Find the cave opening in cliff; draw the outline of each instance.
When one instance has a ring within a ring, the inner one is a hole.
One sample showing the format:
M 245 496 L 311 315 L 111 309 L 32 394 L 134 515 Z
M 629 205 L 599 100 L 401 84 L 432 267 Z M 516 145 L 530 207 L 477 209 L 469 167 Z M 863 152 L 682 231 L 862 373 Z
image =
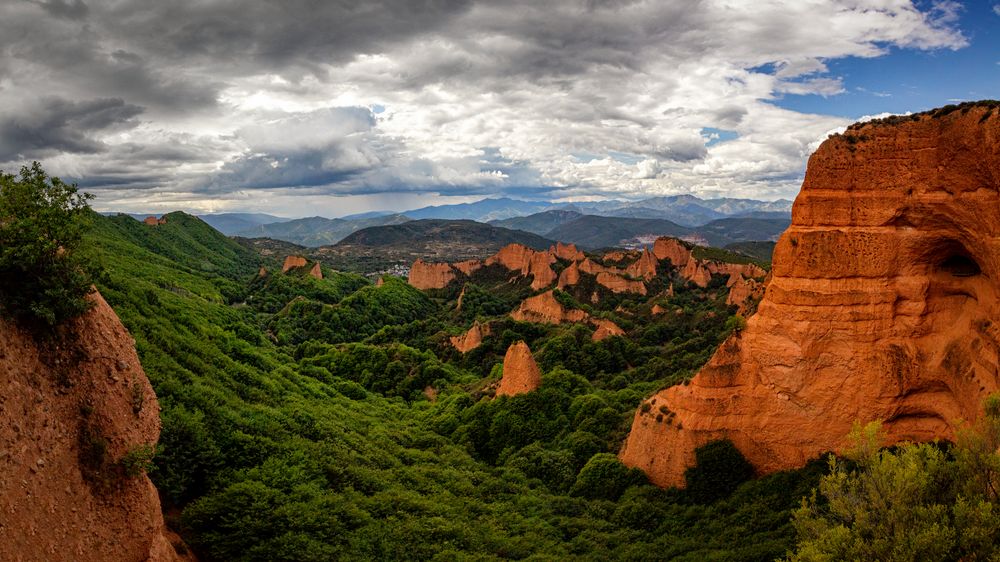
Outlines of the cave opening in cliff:
M 970 257 L 961 253 L 956 253 L 948 256 L 940 263 L 939 268 L 943 271 L 957 277 L 969 277 L 981 274 L 981 269 L 977 262 Z

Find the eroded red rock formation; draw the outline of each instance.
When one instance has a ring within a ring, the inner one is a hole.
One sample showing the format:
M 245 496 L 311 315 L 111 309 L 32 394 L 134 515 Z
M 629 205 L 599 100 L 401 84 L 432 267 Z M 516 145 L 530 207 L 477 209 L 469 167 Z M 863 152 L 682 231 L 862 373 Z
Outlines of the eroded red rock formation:
M 706 269 L 712 274 L 727 275 L 731 276 L 735 274 L 750 278 L 762 278 L 767 275 L 767 271 L 755 264 L 741 264 L 712 261 L 703 262 Z
M 308 262 L 305 257 L 299 256 L 291 255 L 286 257 L 282 267 L 282 273 L 286 273 L 292 269 L 306 266 Z
M 672 238 L 661 237 L 654 242 L 653 251 L 654 256 L 659 260 L 669 260 L 673 266 L 683 268 L 691 257 L 691 253 L 683 243 L 676 239 Z
M 640 278 L 647 281 L 656 277 L 657 273 L 657 261 L 654 255 L 648 249 L 644 249 L 637 260 L 631 264 L 626 269 L 626 273 L 635 278 Z
M 94 294 L 95 308 L 67 325 L 63 343 L 43 349 L 35 338 L 16 326 L 0 320 L 0 480 L 0 508 L 3 538 L 0 542 L 0 560 L 93 561 L 171 561 L 179 558 L 167 537 L 157 492 L 146 475 L 129 477 L 118 463 L 128 452 L 157 443 L 160 430 L 157 400 L 137 357 L 132 339 L 101 295 Z
M 593 318 L 591 321 L 596 328 L 596 329 L 592 336 L 592 341 L 600 341 L 613 336 L 620 336 L 626 333 L 616 324 L 610 320 Z
M 738 314 L 745 315 L 750 304 L 762 297 L 765 287 L 764 283 L 752 278 L 747 278 L 738 273 L 732 274 L 728 283 L 729 291 L 726 303 L 729 305 L 736 305 Z
M 308 273 L 308 275 L 316 279 L 323 279 L 323 276 L 320 264 L 319 263 L 315 263 Z
M 579 263 L 579 270 L 592 275 L 596 275 L 600 273 L 606 273 L 616 275 L 621 275 L 625 272 L 620 269 L 600 264 L 588 258 Z
M 810 159 L 805 181 L 794 205 L 792 225 L 776 245 L 770 283 L 764 298 L 743 332 L 728 339 L 690 383 L 661 391 L 653 399 L 676 414 L 672 424 L 660 423 L 639 409 L 621 455 L 626 464 L 644 469 L 654 483 L 664 486 L 683 484 L 683 470 L 694 462 L 693 449 L 713 439 L 730 438 L 761 474 L 796 467 L 825 451 L 838 449 L 854 421 L 882 420 L 891 441 L 953 438 L 957 420 L 978 418 L 984 397 L 1000 388 L 1000 309 L 1000 117 L 991 109 L 975 107 L 938 116 L 922 115 L 884 123 L 858 125 L 824 142 Z
M 687 262 L 681 272 L 681 276 L 696 285 L 703 288 L 707 287 L 711 279 L 711 272 L 705 264 L 701 261 L 692 257 Z
M 583 252 L 578 249 L 574 244 L 564 244 L 561 242 L 557 242 L 557 244 L 550 248 L 549 252 L 559 259 L 574 262 L 582 261 L 586 257 Z
M 541 373 L 527 344 L 523 341 L 518 341 L 511 345 L 506 352 L 503 364 L 503 373 L 496 396 L 511 396 L 533 391 L 538 389 L 541 384 Z
M 615 293 L 635 293 L 644 295 L 648 292 L 643 281 L 628 279 L 621 275 L 605 272 L 599 272 L 596 277 L 596 282 Z
M 577 262 L 573 262 L 570 266 L 566 267 L 560 274 L 556 287 L 561 289 L 570 286 L 574 286 L 580 282 L 580 270 Z
M 557 278 L 550 265 L 555 262 L 555 256 L 548 252 L 542 252 L 536 251 L 519 244 L 509 244 L 503 248 L 495 255 L 487 259 L 485 265 L 492 265 L 498 263 L 510 271 L 519 272 L 523 276 L 532 276 L 531 287 L 536 290 L 550 286 Z
M 421 259 L 417 259 L 411 267 L 408 279 L 409 284 L 421 290 L 434 289 L 440 289 L 446 287 L 450 282 L 456 278 L 456 271 L 449 263 L 432 263 L 426 262 Z
M 453 264 L 453 266 L 467 276 L 471 275 L 483 266 L 482 261 L 478 260 L 467 260 L 465 261 L 457 262 Z
M 476 321 L 471 328 L 465 333 L 459 336 L 451 336 L 449 340 L 453 347 L 462 353 L 466 353 L 480 346 L 484 337 L 490 334 L 490 328 L 488 324 L 482 325 Z
M 515 311 L 510 314 L 512 318 L 519 321 L 558 324 L 565 322 L 581 322 L 586 320 L 590 317 L 585 311 L 574 309 L 566 309 L 555 297 L 554 293 L 550 290 L 524 300 Z

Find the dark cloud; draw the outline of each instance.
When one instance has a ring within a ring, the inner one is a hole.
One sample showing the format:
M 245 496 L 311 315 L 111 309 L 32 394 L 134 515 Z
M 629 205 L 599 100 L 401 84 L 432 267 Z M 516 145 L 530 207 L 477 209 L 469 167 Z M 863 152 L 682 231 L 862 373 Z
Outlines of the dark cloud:
M 103 11 L 102 16 L 108 19 L 110 31 L 134 44 L 142 44 L 147 51 L 174 61 L 215 64 L 223 60 L 235 68 L 284 72 L 297 68 L 317 71 L 321 65 L 348 61 L 357 54 L 380 52 L 390 45 L 439 29 L 471 6 L 471 0 L 380 0 L 363 2 L 299 0 L 226 0 L 196 1 L 167 0 L 160 2 L 135 1 L 118 4 Z
M 125 103 L 122 99 L 99 99 L 77 102 L 56 98 L 47 98 L 21 111 L 0 117 L 0 161 L 48 156 L 58 152 L 79 153 L 95 153 L 105 151 L 108 146 L 94 135 L 97 133 L 118 128 L 129 128 L 136 124 L 134 118 L 144 111 L 141 107 Z
M 38 4 L 46 13 L 56 17 L 74 20 L 85 18 L 89 12 L 89 6 L 81 0 L 74 0 L 70 2 L 63 0 L 40 0 L 32 3 Z
M 61 88 L 88 97 L 121 97 L 128 101 L 148 108 L 171 112 L 190 112 L 214 106 L 223 82 L 212 76 L 189 76 L 187 71 L 181 71 L 168 67 L 158 68 L 158 61 L 121 48 L 107 50 L 102 38 L 88 25 L 68 29 L 60 24 L 47 26 L 43 20 L 30 22 L 0 21 L 0 31 L 9 40 L 1 52 L 6 56 L 33 67 L 34 75 L 24 76 L 28 80 L 38 80 L 38 87 L 45 87 L 45 78 L 51 78 Z

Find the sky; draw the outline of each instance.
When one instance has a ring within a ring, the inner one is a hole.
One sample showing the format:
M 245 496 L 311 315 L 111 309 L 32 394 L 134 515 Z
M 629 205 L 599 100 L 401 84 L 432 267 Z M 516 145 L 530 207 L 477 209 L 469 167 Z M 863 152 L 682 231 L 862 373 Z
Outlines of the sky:
M 134 212 L 264 212 L 284 216 L 338 216 L 372 210 L 398 210 L 499 196 L 554 201 L 633 199 L 682 193 L 704 197 L 795 198 L 810 154 L 829 134 L 866 117 L 923 110 L 964 100 L 1000 98 L 1000 2 L 921 0 L 381 0 L 320 2 L 311 0 L 5 0 L 0 3 L 0 170 L 11 172 L 36 159 L 50 172 L 95 195 L 95 209 Z

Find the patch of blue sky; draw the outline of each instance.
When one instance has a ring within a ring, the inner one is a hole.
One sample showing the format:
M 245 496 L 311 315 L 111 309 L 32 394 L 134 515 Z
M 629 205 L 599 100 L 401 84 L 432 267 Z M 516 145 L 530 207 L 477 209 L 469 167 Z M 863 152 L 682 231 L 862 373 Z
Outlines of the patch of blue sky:
M 636 164 L 646 159 L 644 156 L 629 153 L 614 151 L 610 151 L 604 155 L 586 152 L 572 152 L 571 155 L 577 162 L 589 162 L 595 160 L 601 160 L 610 159 L 630 165 Z
M 825 60 L 829 72 L 817 76 L 841 78 L 844 89 L 842 93 L 825 96 L 816 94 L 784 94 L 770 101 L 775 105 L 799 112 L 834 115 L 852 119 L 885 112 L 892 113 L 916 112 L 963 101 L 1000 98 L 1000 9 L 995 8 L 1000 3 L 976 0 L 965 2 L 960 14 L 959 26 L 969 45 L 956 50 L 945 49 L 926 51 L 910 48 L 904 49 L 892 48 L 884 55 L 873 58 L 853 57 Z M 777 65 L 763 65 L 750 70 L 765 73 L 774 73 Z M 802 77 L 807 80 L 818 75 Z
M 703 127 L 700 132 L 701 136 L 706 139 L 706 146 L 710 147 L 716 144 L 736 139 L 739 136 L 737 132 L 711 127 Z

